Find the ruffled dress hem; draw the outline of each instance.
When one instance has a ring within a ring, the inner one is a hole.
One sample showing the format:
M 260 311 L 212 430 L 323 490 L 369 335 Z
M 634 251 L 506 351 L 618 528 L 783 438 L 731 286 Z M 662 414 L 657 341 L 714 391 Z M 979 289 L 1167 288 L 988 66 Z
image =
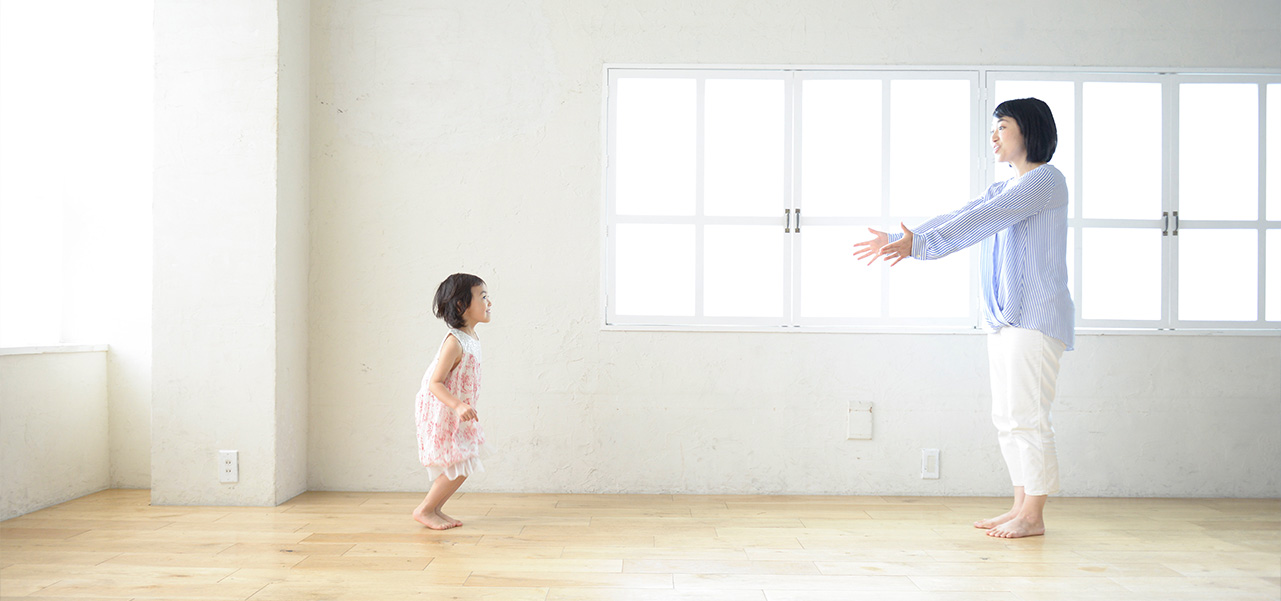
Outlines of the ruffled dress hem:
M 487 448 L 481 445 L 478 455 L 453 464 L 443 466 L 431 465 L 425 466 L 428 472 L 431 481 L 435 481 L 440 475 L 445 475 L 447 479 L 452 481 L 464 476 L 469 477 L 475 474 L 485 471 L 481 458 L 488 456 Z

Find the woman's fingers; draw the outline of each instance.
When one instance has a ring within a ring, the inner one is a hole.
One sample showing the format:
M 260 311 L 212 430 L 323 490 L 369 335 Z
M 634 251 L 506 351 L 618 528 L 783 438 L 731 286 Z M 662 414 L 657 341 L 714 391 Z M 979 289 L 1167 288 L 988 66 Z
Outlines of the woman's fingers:
M 878 257 L 883 261 L 893 261 L 890 266 L 894 266 L 900 261 L 907 257 L 908 253 L 904 245 L 900 241 L 885 246 L 880 249 L 872 259 L 874 262 Z

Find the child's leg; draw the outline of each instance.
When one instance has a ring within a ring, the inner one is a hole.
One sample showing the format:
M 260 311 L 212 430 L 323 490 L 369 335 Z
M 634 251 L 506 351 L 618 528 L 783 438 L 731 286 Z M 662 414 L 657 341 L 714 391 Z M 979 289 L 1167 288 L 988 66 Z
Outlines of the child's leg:
M 451 482 L 442 474 L 433 483 L 431 488 L 421 504 L 415 509 L 412 515 L 415 520 L 427 527 L 438 530 L 449 529 L 461 524 L 452 519 L 448 519 L 437 513 L 439 508 L 457 489 L 462 484 L 463 477 Z
M 466 480 L 466 476 L 460 476 L 452 481 L 445 481 L 450 488 L 446 489 L 447 493 L 435 508 L 435 513 L 442 518 L 454 524 L 454 526 L 463 526 L 462 522 L 454 518 L 443 513 L 441 509 L 444 505 L 460 487 L 462 483 Z

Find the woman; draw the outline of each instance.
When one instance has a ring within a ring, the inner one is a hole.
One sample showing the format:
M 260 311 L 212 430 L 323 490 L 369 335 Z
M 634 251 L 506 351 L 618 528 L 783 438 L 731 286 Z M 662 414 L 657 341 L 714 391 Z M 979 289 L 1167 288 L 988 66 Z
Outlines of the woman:
M 992 138 L 995 160 L 1013 165 L 1018 175 L 990 186 L 984 195 L 956 211 L 930 219 L 911 231 L 901 224 L 902 234 L 891 235 L 869 228 L 875 238 L 856 244 L 855 257 L 892 261 L 891 266 L 908 257 L 925 260 L 940 258 L 982 241 L 983 314 L 990 328 L 988 348 L 993 397 L 992 413 L 1002 452 L 1014 486 L 1013 508 L 1001 515 L 973 523 L 993 537 L 1012 538 L 1041 535 L 1045 530 L 1043 511 L 1047 496 L 1059 491 L 1058 467 L 1050 415 L 1062 353 L 1074 344 L 1074 308 L 1068 287 L 1066 252 L 1068 193 L 1064 176 L 1049 163 L 1057 144 L 1057 131 L 1049 106 L 1034 97 L 1003 102 L 995 109 Z

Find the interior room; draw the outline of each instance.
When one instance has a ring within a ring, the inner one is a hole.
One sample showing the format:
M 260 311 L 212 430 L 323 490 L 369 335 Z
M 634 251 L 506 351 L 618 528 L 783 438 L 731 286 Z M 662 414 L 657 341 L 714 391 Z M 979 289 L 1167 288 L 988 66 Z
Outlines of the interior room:
M 0 1 L 0 598 L 9 599 L 807 599 L 1281 599 L 1281 1 L 1170 4 L 1154 0 L 1053 3 L 862 0 L 452 3 L 360 0 L 93 3 Z M 1045 536 L 995 539 L 971 523 L 1010 508 L 1011 482 L 995 432 L 978 247 L 933 261 L 865 265 L 851 256 L 870 228 L 894 233 L 968 202 L 1008 175 L 991 158 L 992 108 L 1008 95 L 1062 89 L 1055 114 L 1069 195 L 1069 285 L 1076 303 L 1075 348 L 1063 353 L 1052 408 L 1061 489 L 1047 499 Z M 435 532 L 410 517 L 433 483 L 415 451 L 415 396 L 449 328 L 432 313 L 438 284 L 459 271 L 485 280 L 493 319 L 474 328 L 484 345 L 483 394 L 475 407 L 490 453 L 447 505 L 463 526 Z M 770 215 L 714 215 L 715 129 L 756 108 L 746 96 L 717 101 L 717 86 L 732 79 L 775 87 L 779 166 L 764 193 L 746 159 L 724 168 L 742 194 L 770 197 Z M 839 126 L 814 126 L 820 82 L 867 81 L 875 109 L 835 109 L 873 124 L 876 159 L 835 162 L 834 187 L 875 183 L 870 215 L 818 213 L 816 145 Z M 643 82 L 689 82 L 689 145 L 670 142 L 655 102 L 627 98 Z M 1141 215 L 1108 214 L 1090 177 L 1107 171 L 1152 202 Z M 1110 84 L 1148 85 L 1155 110 L 1110 113 L 1089 103 Z M 658 166 L 689 149 L 689 186 L 667 168 L 630 172 L 647 126 Z M 913 113 L 902 104 L 914 82 L 957 81 L 958 109 L 931 91 Z M 954 163 L 958 194 L 901 210 L 913 186 L 942 185 Z M 714 231 L 751 226 L 769 243 L 712 246 Z M 1211 85 L 1246 93 L 1240 105 L 1194 99 Z M 947 297 L 960 308 L 946 315 L 899 308 Z M 688 190 L 692 217 L 663 212 L 675 189 Z M 1122 229 L 1147 242 L 1104 243 Z M 655 192 L 628 206 L 627 185 Z M 765 309 L 717 309 L 768 297 Z M 941 124 L 911 136 L 912 122 Z

